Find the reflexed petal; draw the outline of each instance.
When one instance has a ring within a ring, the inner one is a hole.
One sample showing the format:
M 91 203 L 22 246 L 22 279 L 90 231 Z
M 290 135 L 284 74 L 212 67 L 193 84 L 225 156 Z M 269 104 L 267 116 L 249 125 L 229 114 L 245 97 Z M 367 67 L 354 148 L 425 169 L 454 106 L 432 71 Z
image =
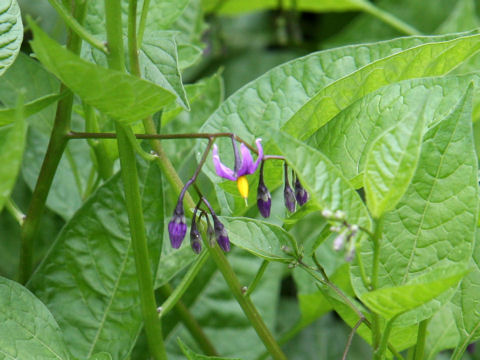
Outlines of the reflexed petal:
M 213 161 L 215 169 L 216 172 L 218 176 L 225 178 L 232 181 L 236 180 L 233 170 L 232 170 L 221 163 L 218 153 L 218 149 L 217 145 L 214 145 L 212 154 L 213 156 Z
M 241 157 L 242 157 L 241 161 L 241 165 L 238 171 L 238 177 L 248 174 L 252 174 L 256 169 L 257 168 L 253 169 L 254 165 L 252 156 L 249 149 L 248 149 L 246 145 L 242 143 L 240 147 Z

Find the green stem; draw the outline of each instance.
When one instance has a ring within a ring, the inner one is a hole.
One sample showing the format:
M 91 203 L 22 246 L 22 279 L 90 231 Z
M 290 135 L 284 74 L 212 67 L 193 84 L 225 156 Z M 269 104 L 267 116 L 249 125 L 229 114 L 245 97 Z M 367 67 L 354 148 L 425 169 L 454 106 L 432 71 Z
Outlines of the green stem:
M 250 286 L 248 286 L 245 296 L 249 297 L 255 289 L 260 281 L 265 271 L 269 264 L 269 261 L 265 260 L 264 259 L 255 277 Z
M 123 36 L 122 31 L 122 19 L 121 0 L 104 0 L 105 7 L 106 27 L 107 38 L 108 42 L 109 54 L 107 54 L 107 60 L 110 68 L 120 71 L 124 71 L 125 68 L 124 55 Z
M 6 210 L 7 209 L 21 227 L 24 221 L 25 215 L 19 208 L 11 198 L 12 197 L 8 197 L 5 203 Z
M 381 339 L 381 341 L 377 350 L 374 350 L 374 359 L 376 359 L 380 360 L 384 358 L 384 354 L 386 350 L 388 342 L 388 340 L 393 324 L 396 319 L 396 316 L 395 316 L 387 322 L 387 324 L 383 332 Z
M 251 300 L 243 295 L 241 286 L 233 270 L 218 246 L 209 248 L 211 256 L 230 288 L 234 296 L 266 347 L 274 359 L 286 359 L 284 354 L 266 326 Z M 159 157 L 157 161 L 167 179 L 178 194 L 183 189 L 184 185 L 173 166 L 167 157 L 159 140 L 153 138 L 152 143 L 152 147 Z M 152 119 L 144 119 L 144 126 L 147 134 L 156 134 L 155 126 Z M 187 212 L 194 208 L 196 204 L 188 192 L 186 192 L 184 199 L 185 200 Z
M 206 355 L 211 356 L 219 356 L 215 348 L 203 331 L 201 327 L 185 305 L 184 305 L 182 301 L 179 301 L 174 305 L 173 310 L 180 319 L 201 349 Z M 171 298 L 173 293 L 169 285 L 159 287 L 159 291 L 166 297 Z
M 79 171 L 76 163 L 71 152 L 68 147 L 66 148 L 65 149 L 65 155 L 73 174 L 78 193 L 83 197 L 83 192 L 82 183 Z
M 428 323 L 429 323 L 429 319 L 427 319 L 420 322 L 417 335 L 417 343 L 415 347 L 415 360 L 423 360 L 424 356 L 426 340 Z
M 372 276 L 371 280 L 372 290 L 377 289 L 378 285 L 378 277 L 380 258 L 380 250 L 381 240 L 383 225 L 383 216 L 378 219 L 374 219 L 374 231 L 372 239 L 373 243 L 373 255 Z M 378 353 L 379 349 L 381 338 L 380 324 L 381 320 L 379 315 L 373 312 L 372 313 L 372 342 L 374 353 Z
M 362 2 L 362 7 L 364 11 L 377 18 L 401 32 L 407 35 L 421 35 L 420 31 L 408 24 L 391 14 L 387 12 L 382 10 L 371 3 L 367 1 Z
M 139 24 L 138 33 L 137 39 L 139 47 L 141 47 L 143 40 L 144 32 L 145 30 L 148 13 L 149 6 L 150 4 L 150 0 L 144 0 Z
M 45 203 L 59 163 L 68 141 L 67 133 L 69 133 L 73 100 L 73 94 L 62 84 L 60 88 L 60 93 L 68 92 L 58 103 L 55 118 L 46 153 L 41 168 L 23 224 L 21 231 L 21 244 L 19 264 L 19 282 L 23 284 L 27 282 L 33 270 L 34 262 L 34 238 L 38 230 L 39 222 L 45 208 Z M 67 39 L 67 48 L 75 54 L 79 54 L 81 47 L 81 38 L 77 35 L 69 31 Z M 85 13 L 84 5 L 80 5 L 75 8 L 74 17 L 82 24 Z
M 124 185 L 126 205 L 130 229 L 138 283 L 139 287 L 141 306 L 146 333 L 151 355 L 156 359 L 167 359 L 164 344 L 162 340 L 161 326 L 157 315 L 156 304 L 154 296 L 153 281 L 146 237 L 138 179 L 135 154 L 128 138 L 127 132 L 132 130 L 116 121 L 116 127 L 118 138 L 118 144 L 122 178 Z
M 159 317 L 164 317 L 175 305 L 180 299 L 188 288 L 199 272 L 208 258 L 208 251 L 203 251 L 200 255 L 195 261 L 176 288 L 168 297 L 166 301 L 161 305 L 159 313 Z
M 68 27 L 79 37 L 84 40 L 90 44 L 95 48 L 107 54 L 108 50 L 104 43 L 96 38 L 85 29 L 77 19 L 70 14 L 67 8 L 66 8 L 60 3 L 56 0 L 49 0 L 51 5 L 63 19 Z

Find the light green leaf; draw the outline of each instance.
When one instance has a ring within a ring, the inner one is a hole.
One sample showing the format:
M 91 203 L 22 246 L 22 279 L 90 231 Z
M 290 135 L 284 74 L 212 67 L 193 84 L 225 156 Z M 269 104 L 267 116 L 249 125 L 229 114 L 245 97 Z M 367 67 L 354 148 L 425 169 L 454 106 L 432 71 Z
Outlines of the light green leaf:
M 461 76 L 451 76 L 408 80 L 389 85 L 371 93 L 354 103 L 334 117 L 331 121 L 321 128 L 308 140 L 309 144 L 324 153 L 344 174 L 356 188 L 363 187 L 363 175 L 368 151 L 376 138 L 403 119 L 413 113 L 425 119 L 426 126 L 431 126 L 446 117 L 464 94 L 465 89 L 472 80 L 476 84 L 480 84 L 480 77 L 476 74 Z M 478 91 L 476 85 L 474 90 Z
M 455 32 L 466 31 L 471 30 L 476 28 L 480 26 L 480 21 L 476 13 L 476 8 L 474 0 L 458 0 L 455 5 L 454 9 L 450 12 L 447 18 L 440 26 L 436 31 L 436 33 L 443 34 Z
M 471 119 L 471 86 L 467 92 L 446 118 L 431 128 L 424 136 L 420 158 L 415 175 L 409 187 L 394 211 L 384 214 L 384 235 L 381 241 L 380 253 L 379 288 L 405 285 L 415 278 L 436 268 L 467 263 L 471 255 L 478 210 L 477 177 L 477 161 L 473 146 Z M 453 291 L 449 290 L 436 299 L 398 318 L 396 324 L 407 325 L 430 317 L 453 295 Z M 361 256 L 365 265 L 367 274 L 371 272 L 371 243 L 365 241 L 361 250 Z M 352 283 L 358 296 L 366 291 L 361 281 L 358 268 L 352 266 Z
M 420 153 L 421 143 L 424 127 L 424 116 L 415 117 L 411 113 L 407 118 L 400 122 L 377 138 L 370 149 L 367 158 L 365 168 L 365 190 L 367 205 L 374 218 L 380 218 L 382 214 L 393 209 L 407 189 L 415 172 Z
M 146 27 L 147 30 L 160 29 L 168 29 L 170 25 L 176 21 L 184 12 L 186 8 L 191 0 L 150 0 L 150 3 L 147 20 Z M 141 9 L 143 6 L 143 1 L 139 1 L 138 9 Z M 125 4 L 128 1 L 124 1 Z M 150 31 L 146 31 L 147 34 Z
M 203 3 L 207 12 L 213 11 L 225 15 L 234 15 L 249 12 L 270 9 L 279 9 L 279 4 L 278 0 L 242 0 L 244 1 L 228 0 L 224 1 L 220 0 L 204 0 Z M 365 2 L 361 0 L 288 0 L 281 4 L 285 9 L 295 9 L 300 11 L 315 12 L 351 11 L 360 10 L 365 8 Z
M 365 293 L 360 296 L 361 301 L 373 311 L 381 315 L 388 320 L 428 302 L 455 285 L 465 276 L 468 271 L 464 265 L 453 265 L 442 268 L 437 268 L 428 273 L 415 278 L 401 286 L 391 287 L 385 287 L 380 289 Z
M 46 68 L 57 76 L 62 82 L 83 99 L 86 103 L 95 107 L 107 115 L 124 122 L 135 122 L 159 110 L 175 98 L 172 93 L 154 84 L 136 77 L 117 71 L 103 68 L 83 60 L 62 47 L 41 30 L 34 22 L 29 21 L 34 33 L 34 39 L 31 43 L 36 55 Z
M 437 359 L 437 354 L 442 350 L 455 348 L 459 340 L 459 336 L 454 315 L 453 316 L 454 308 L 453 304 L 449 302 L 436 313 L 431 320 L 428 321 L 428 329 L 427 327 L 428 334 L 425 347 L 425 360 L 432 360 Z M 466 276 L 466 277 L 470 276 L 471 272 Z
M 14 124 L 0 127 L 0 162 L 1 166 L 0 175 L 0 211 L 1 211 L 14 186 L 21 165 L 25 144 L 27 126 L 25 121 L 23 103 L 23 95 L 19 95 L 20 98 L 15 109 L 14 120 Z
M 154 288 L 156 289 L 164 285 L 168 282 L 181 271 L 192 263 L 195 259 L 195 254 L 186 240 L 185 245 L 178 249 L 173 249 L 171 246 L 169 241 L 163 242 L 162 255 L 157 268 Z M 167 238 L 168 234 L 164 234 L 164 238 Z
M 16 0 L 3 0 L 0 6 L 0 76 L 6 71 L 8 67 L 12 65 L 16 58 L 19 52 L 23 38 L 23 27 L 20 10 Z
M 49 308 L 57 319 L 64 333 L 69 349 L 76 358 L 85 359 L 98 352 L 108 351 L 114 360 L 125 359 L 134 345 L 142 324 L 137 278 L 129 231 L 128 219 L 125 207 L 122 178 L 117 174 L 102 186 L 90 197 L 65 226 L 59 235 L 49 253 L 33 275 L 28 285 Z M 161 174 L 155 165 L 138 164 L 140 189 L 145 217 L 146 232 L 152 264 L 152 273 L 157 268 L 163 231 L 163 197 Z
M 376 61 L 349 75 L 332 83 L 326 87 L 318 91 L 306 104 L 302 106 L 283 127 L 285 131 L 296 137 L 304 139 L 310 136 L 318 129 L 325 124 L 354 101 L 383 86 L 406 79 L 442 75 L 449 72 L 480 50 L 480 35 L 476 34 L 445 41 L 422 45 L 398 52 L 392 55 Z
M 237 358 L 214 357 L 207 356 L 198 354 L 193 351 L 179 338 L 177 338 L 178 345 L 179 345 L 183 353 L 187 358 L 189 360 L 203 360 L 207 359 L 226 360 L 241 360 Z
M 235 218 L 221 217 L 222 221 L 227 229 L 229 238 L 232 243 L 241 248 L 248 251 L 256 256 L 263 258 L 269 261 L 290 262 L 294 259 L 281 249 L 283 245 L 294 251 L 298 249 L 295 241 L 290 234 L 280 227 L 263 221 L 247 218 Z
M 52 95 L 47 95 L 38 99 L 25 104 L 23 109 L 25 118 L 35 114 L 40 111 L 59 100 L 59 99 L 63 97 L 63 94 L 50 94 Z M 0 126 L 7 125 L 13 122 L 15 118 L 15 109 L 7 108 L 9 109 L 0 109 Z
M 145 34 L 139 53 L 139 58 L 141 71 L 144 78 L 164 88 L 177 95 L 177 103 L 185 109 L 189 111 L 189 104 L 185 90 L 182 83 L 182 79 L 178 65 L 177 50 L 177 46 L 175 40 L 175 33 L 162 31 Z
M 66 360 L 70 359 L 68 351 L 63 340 L 62 333 L 54 318 L 45 305 L 28 290 L 16 282 L 0 277 L 0 329 L 0 359 L 4 360 L 17 359 L 27 360 L 44 359 Z
M 93 355 L 88 359 L 91 360 L 112 360 L 112 358 L 110 354 L 106 352 L 100 352 Z

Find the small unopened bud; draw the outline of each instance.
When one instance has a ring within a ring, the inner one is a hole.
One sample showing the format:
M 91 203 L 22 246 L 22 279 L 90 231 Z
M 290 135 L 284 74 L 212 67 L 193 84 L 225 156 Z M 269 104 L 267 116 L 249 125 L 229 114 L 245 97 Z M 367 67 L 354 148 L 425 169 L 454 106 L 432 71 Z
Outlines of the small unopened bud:
M 207 216 L 207 228 L 206 232 L 208 241 L 210 245 L 211 246 L 213 247 L 215 243 L 215 232 Z
M 259 210 L 261 214 L 264 218 L 268 218 L 270 216 L 271 204 L 271 196 L 269 191 L 264 182 L 263 177 L 263 168 L 264 162 L 262 161 L 260 169 L 260 173 L 259 182 L 257 190 L 257 205 Z
M 241 289 L 242 294 L 245 294 L 247 292 L 248 288 L 247 286 L 243 286 Z
M 335 251 L 339 251 L 342 250 L 345 244 L 346 237 L 346 233 L 347 232 L 343 231 L 335 238 L 333 244 L 333 248 Z
M 339 226 L 331 226 L 330 229 L 331 232 L 339 232 L 343 229 Z
M 295 186 L 295 196 L 296 200 L 300 206 L 302 206 L 307 202 L 309 197 L 308 192 L 304 189 L 299 180 L 297 176 L 295 182 L 294 188 Z
M 338 211 L 335 211 L 334 215 L 335 219 L 340 220 L 346 219 L 345 218 L 346 214 L 344 214 L 346 213 L 340 210 L 336 210 Z
M 168 225 L 168 230 L 172 248 L 178 249 L 181 245 L 185 236 L 187 229 L 186 222 L 184 214 L 182 199 L 179 199 L 172 218 Z
M 229 239 L 228 234 L 224 226 L 220 221 L 217 216 L 213 216 L 214 229 L 215 235 L 217 242 L 222 250 L 226 252 L 230 251 L 230 243 Z
M 285 205 L 288 211 L 290 212 L 294 212 L 295 210 L 295 195 L 292 188 L 287 184 L 284 189 L 284 195 Z
M 190 243 L 193 250 L 197 255 L 201 252 L 202 248 L 201 240 L 201 236 L 198 230 L 195 219 L 192 220 L 192 225 L 190 231 Z
M 321 213 L 324 218 L 330 218 L 334 215 L 333 214 L 330 210 L 326 209 L 323 209 Z

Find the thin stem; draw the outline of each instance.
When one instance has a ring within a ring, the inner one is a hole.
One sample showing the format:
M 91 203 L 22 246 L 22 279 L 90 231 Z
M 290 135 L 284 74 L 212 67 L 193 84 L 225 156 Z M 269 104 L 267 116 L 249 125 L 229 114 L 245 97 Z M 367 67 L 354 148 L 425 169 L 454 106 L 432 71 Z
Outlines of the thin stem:
M 83 192 L 82 183 L 79 171 L 76 163 L 71 152 L 68 147 L 66 149 L 65 147 L 65 152 L 66 158 L 69 164 L 73 174 L 75 183 L 79 194 L 83 197 Z
M 56 0 L 49 0 L 51 5 L 63 19 L 68 27 L 79 37 L 87 42 L 95 48 L 101 51 L 106 54 L 108 53 L 108 49 L 104 43 L 96 38 L 85 29 L 69 12 L 63 5 Z
M 148 13 L 149 6 L 150 4 L 150 0 L 144 0 L 138 30 L 137 40 L 138 42 L 138 46 L 141 47 L 143 40 L 144 32 L 145 30 Z
M 124 71 L 125 67 L 122 27 L 122 13 L 120 0 L 104 0 L 106 24 L 106 29 L 109 53 L 107 55 L 107 60 L 110 68 L 120 71 Z
M 382 234 L 383 226 L 383 216 L 378 219 L 374 219 L 374 227 L 375 225 L 374 233 L 372 238 L 373 244 L 373 257 L 372 280 L 372 288 L 373 290 L 377 289 L 378 283 L 378 277 L 380 258 L 380 243 Z
M 25 215 L 10 197 L 6 199 L 5 206 L 6 208 L 13 217 L 18 223 L 21 227 L 24 221 Z
M 139 77 L 140 77 L 140 69 L 138 55 L 138 51 L 136 29 L 136 20 L 137 0 L 129 0 L 128 30 L 128 51 L 131 73 Z
M 204 353 L 209 356 L 219 356 L 215 348 L 209 339 L 203 331 L 199 324 L 188 309 L 183 303 L 182 301 L 178 301 L 174 306 L 173 310 L 180 319 L 186 328 Z M 170 298 L 172 296 L 172 292 L 171 288 L 168 284 L 159 288 L 160 293 L 166 297 Z
M 365 1 L 366 2 L 362 2 L 362 7 L 364 11 L 377 18 L 396 29 L 401 32 L 407 35 L 420 35 L 421 33 L 420 31 L 396 17 L 390 13 L 382 10 L 369 2 Z
M 245 296 L 249 297 L 255 289 L 260 281 L 265 271 L 269 264 L 269 261 L 265 260 L 264 259 L 255 277 L 250 286 L 248 286 Z
M 60 88 L 61 93 L 65 92 L 67 93 L 58 103 L 54 123 L 46 153 L 41 168 L 23 224 L 21 231 L 21 244 L 19 264 L 19 282 L 23 284 L 27 282 L 33 270 L 34 262 L 34 238 L 37 232 L 39 222 L 44 210 L 47 197 L 60 160 L 67 144 L 68 139 L 65 134 L 69 133 L 73 100 L 73 94 L 62 84 Z M 67 48 L 75 54 L 79 54 L 81 47 L 81 38 L 76 34 L 69 31 L 67 38 Z M 73 16 L 82 24 L 85 13 L 84 4 L 76 7 Z
M 165 302 L 160 306 L 159 311 L 159 317 L 165 317 L 168 312 L 174 307 L 183 295 L 197 275 L 205 263 L 208 258 L 209 253 L 207 251 L 203 251 L 197 258 L 194 263 L 189 269 L 176 288 L 169 295 Z
M 415 347 L 415 360 L 423 360 L 424 358 L 425 346 L 426 342 L 427 330 L 428 324 L 430 319 L 427 319 L 420 322 L 417 335 L 417 343 Z
M 397 317 L 398 316 L 395 316 L 387 322 L 387 324 L 384 330 L 382 335 L 380 344 L 378 349 L 374 351 L 374 359 L 380 359 L 378 360 L 384 359 L 384 354 L 387 347 L 388 341 L 393 324 Z
M 138 181 L 135 154 L 128 138 L 127 132 L 132 130 L 117 122 L 116 122 L 121 173 L 125 191 L 125 199 L 130 228 L 133 251 L 135 259 L 136 272 L 139 288 L 141 307 L 148 342 L 151 355 L 156 359 L 167 359 L 161 331 L 161 325 L 157 315 L 150 261 L 148 251 L 143 214 Z
M 365 318 L 360 318 L 352 329 L 349 335 L 347 342 L 342 358 L 342 360 L 346 360 L 349 350 L 353 340 L 353 338 L 356 332 L 362 323 L 364 322 Z

